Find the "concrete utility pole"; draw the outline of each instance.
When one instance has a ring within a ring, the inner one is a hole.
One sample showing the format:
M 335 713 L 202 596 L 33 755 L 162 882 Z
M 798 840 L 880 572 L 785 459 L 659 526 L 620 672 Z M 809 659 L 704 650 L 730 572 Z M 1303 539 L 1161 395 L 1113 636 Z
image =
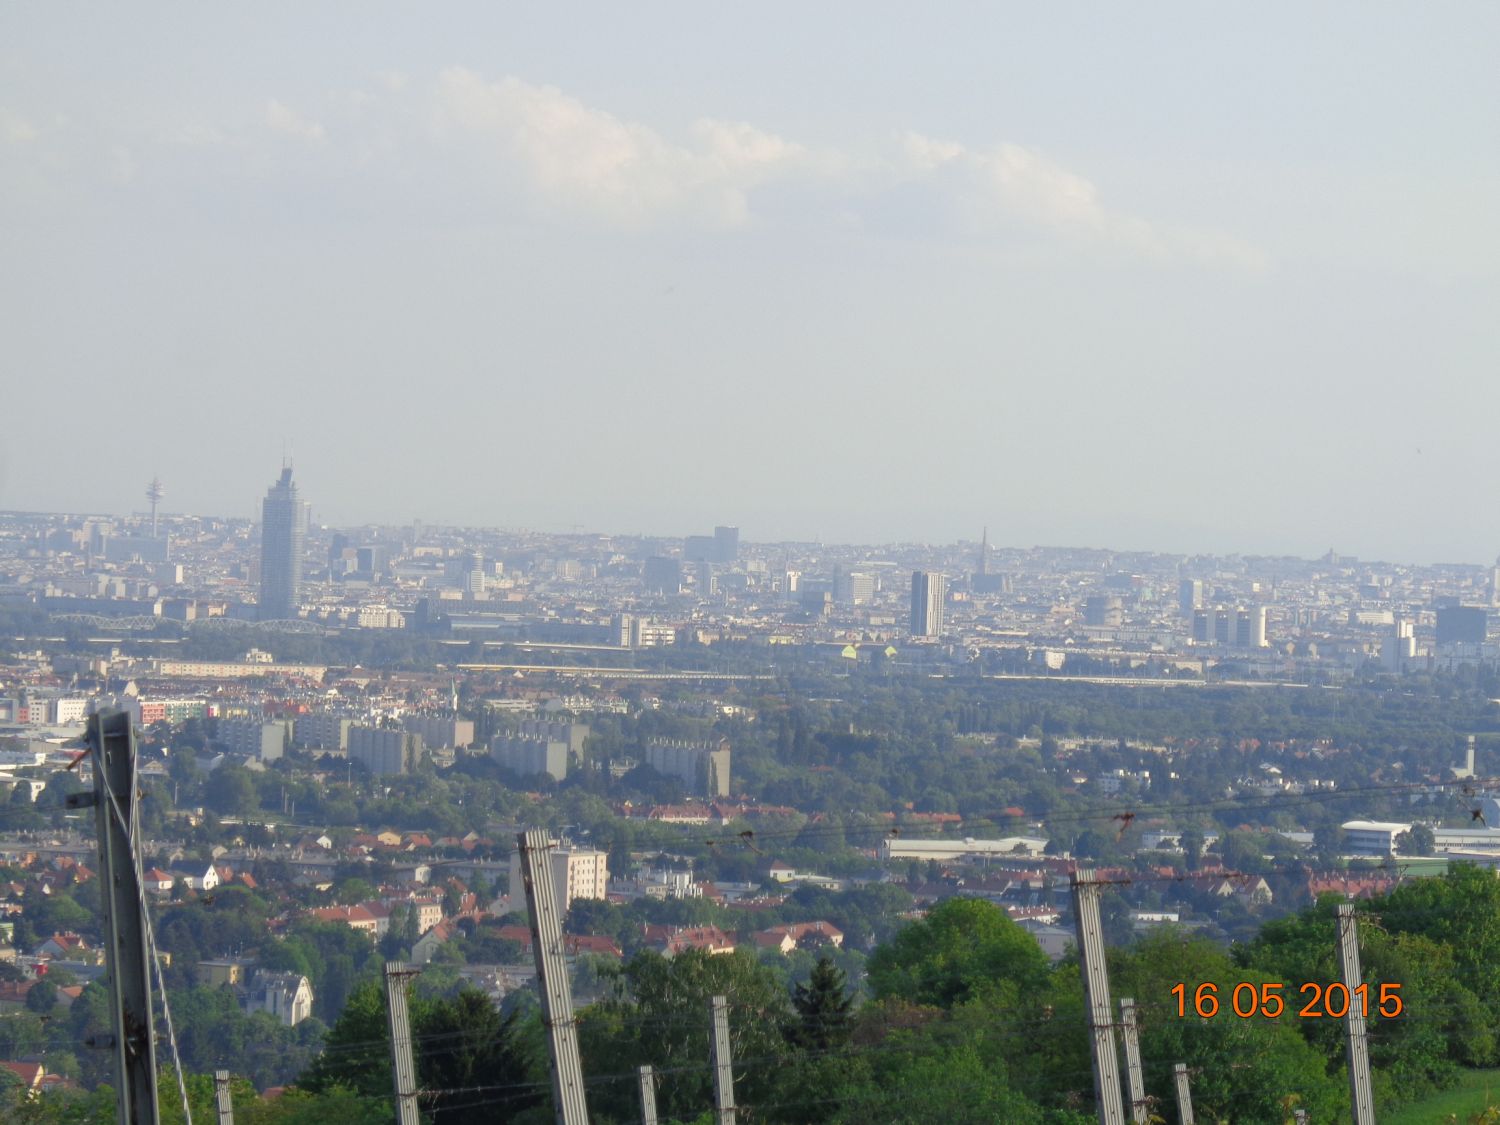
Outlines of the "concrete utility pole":
M 1113 1035 L 1112 1013 L 1100 915 L 1099 899 L 1101 886 L 1091 869 L 1079 869 L 1070 877 L 1076 929 L 1081 953 L 1085 993 L 1086 1017 L 1092 1040 L 1094 1080 L 1100 1125 L 1125 1125 L 1118 1061 Z
M 711 997 L 710 1006 L 712 1021 L 711 1051 L 714 1073 L 716 1125 L 736 1125 L 736 1110 L 734 1101 L 732 1061 L 727 1010 L 727 998 L 721 994 Z
M 1355 1125 L 1371 1125 L 1375 1124 L 1365 1012 L 1356 990 L 1362 983 L 1362 976 L 1357 926 L 1353 904 L 1341 903 L 1335 908 L 1339 930 L 1340 954 L 1343 982 L 1348 992 L 1348 1009 L 1346 1017 L 1347 1061 L 1351 1093 L 1352 1118 Z
M 657 1115 L 653 1073 L 651 1065 L 641 1065 L 638 1071 L 642 1121 L 643 1125 L 657 1125 Z
M 400 962 L 393 961 L 384 965 L 384 982 L 387 1001 L 388 1022 L 390 1033 L 397 1125 L 419 1125 L 418 1093 L 406 991 L 406 980 L 420 972 Z
M 517 839 L 541 995 L 543 1018 L 548 1033 L 556 1125 L 587 1125 L 588 1117 L 570 985 L 562 942 L 561 915 L 556 898 L 548 852 L 552 845 L 546 830 L 531 830 L 518 834 Z
M 1127 1080 L 1132 1120 L 1135 1125 L 1148 1125 L 1148 1104 L 1145 1096 L 1137 1028 L 1135 1000 L 1127 997 L 1120 1000 L 1121 1023 L 1126 1056 Z
M 1188 1070 L 1185 1064 L 1177 1063 L 1174 1068 L 1174 1072 L 1179 1118 L 1179 1125 L 1195 1125 L 1191 1096 Z
M 101 910 L 110 989 L 113 1035 L 97 1044 L 114 1048 L 118 1121 L 123 1125 L 159 1125 L 154 1020 L 151 999 L 151 966 L 145 924 L 135 792 L 135 741 L 129 714 L 114 709 L 95 714 L 88 719 L 86 738 L 93 772 L 94 794 L 75 794 L 67 800 L 70 808 L 94 806 L 101 887 Z
M 214 1075 L 217 1111 L 218 1125 L 233 1125 L 233 1114 L 230 1087 L 230 1072 L 226 1070 L 217 1070 Z

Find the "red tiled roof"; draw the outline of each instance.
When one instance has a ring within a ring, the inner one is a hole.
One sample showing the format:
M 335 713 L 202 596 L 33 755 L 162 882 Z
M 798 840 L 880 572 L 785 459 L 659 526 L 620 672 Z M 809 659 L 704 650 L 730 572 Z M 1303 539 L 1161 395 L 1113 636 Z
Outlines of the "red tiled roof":
M 21 1080 L 25 1089 L 34 1090 L 39 1088 L 45 1075 L 45 1071 L 43 1065 L 39 1063 L 5 1061 L 0 1064 L 15 1073 Z
M 646 944 L 658 947 L 665 953 L 670 955 L 692 949 L 699 949 L 711 952 L 726 952 L 735 949 L 735 941 L 717 926 L 679 927 L 649 924 L 644 927 Z
M 843 933 L 830 923 L 822 921 L 807 922 L 778 925 L 756 933 L 752 936 L 755 943 L 762 948 L 778 948 L 784 945 L 788 937 L 795 945 L 812 935 L 834 944 L 842 944 Z

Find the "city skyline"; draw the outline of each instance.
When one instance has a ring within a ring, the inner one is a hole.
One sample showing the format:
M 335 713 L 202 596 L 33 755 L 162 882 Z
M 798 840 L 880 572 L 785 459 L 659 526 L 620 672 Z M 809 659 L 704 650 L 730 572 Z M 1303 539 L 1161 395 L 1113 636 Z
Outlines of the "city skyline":
M 1339 550 L 1336 544 L 1317 552 L 1177 550 L 1098 543 L 990 541 L 989 524 L 980 524 L 980 537 L 974 540 L 961 533 L 952 539 L 880 539 L 854 540 L 825 538 L 803 539 L 754 536 L 745 542 L 769 545 L 783 544 L 880 547 L 975 547 L 974 574 L 983 579 L 1004 577 L 988 573 L 995 551 L 1040 550 L 1096 550 L 1130 554 L 1144 553 L 1169 556 L 1316 559 L 1331 554 L 1370 563 L 1422 566 L 1450 565 L 1488 567 L 1491 561 L 1467 559 L 1410 559 L 1360 555 L 1356 552 Z M 700 534 L 682 519 L 666 530 L 627 529 L 616 526 L 587 527 L 581 524 L 540 526 L 445 523 L 423 518 L 336 524 L 319 518 L 312 501 L 297 501 L 303 508 L 307 525 L 327 530 L 426 528 L 433 530 L 460 529 L 500 533 L 680 540 L 684 541 L 684 554 L 669 557 L 679 564 L 686 561 L 695 541 L 712 543 L 733 532 L 731 552 L 738 549 L 739 526 L 716 525 L 714 537 Z M 223 519 L 264 525 L 267 502 L 286 481 L 275 483 L 258 502 L 259 515 L 248 516 L 213 510 L 164 512 L 138 508 L 125 511 L 79 509 L 50 511 L 0 508 L 0 516 L 60 516 L 142 522 L 156 538 L 156 520 Z M 161 495 L 165 490 L 163 481 L 153 476 L 147 489 Z M 283 478 L 293 472 L 290 458 L 283 461 Z M 1492 562 L 1500 568 L 1500 554 Z M 728 557 L 710 561 L 731 561 Z

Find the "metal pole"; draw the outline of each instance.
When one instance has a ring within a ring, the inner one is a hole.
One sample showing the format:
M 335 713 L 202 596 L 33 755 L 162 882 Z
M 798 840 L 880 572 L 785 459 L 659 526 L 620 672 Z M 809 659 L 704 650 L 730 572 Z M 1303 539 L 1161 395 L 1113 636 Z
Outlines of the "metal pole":
M 1174 1072 L 1179 1119 L 1179 1125 L 1196 1125 L 1192 1106 L 1188 1070 L 1185 1064 L 1177 1063 L 1174 1068 Z
M 552 845 L 546 830 L 531 830 L 518 834 L 517 838 L 541 996 L 543 1021 L 548 1033 L 556 1125 L 587 1125 L 588 1117 L 570 985 L 562 941 L 561 918 L 555 894 L 549 852 Z
M 151 967 L 142 908 L 139 827 L 132 818 L 135 777 L 135 744 L 130 715 L 113 709 L 89 717 L 86 738 L 91 754 L 95 789 L 93 795 L 77 794 L 68 800 L 69 807 L 94 806 L 99 863 L 102 876 L 101 909 L 111 996 L 113 1034 L 107 1044 L 100 1037 L 98 1044 L 114 1048 L 118 1118 L 122 1125 L 158 1125 L 154 1020 L 151 999 Z
M 710 1006 L 712 1021 L 711 1051 L 714 1073 L 716 1125 L 736 1125 L 736 1112 L 734 1101 L 732 1061 L 727 1010 L 727 998 L 721 994 L 711 997 Z
M 417 1102 L 418 1090 L 415 1070 L 406 991 L 406 978 L 417 975 L 417 971 L 400 962 L 392 961 L 384 965 L 384 978 L 393 1067 L 393 1080 L 397 1125 L 419 1125 L 419 1115 Z
M 233 1125 L 233 1113 L 230 1088 L 230 1072 L 226 1070 L 217 1070 L 214 1075 L 218 1121 L 218 1125 Z
M 641 1065 L 638 1071 L 641 1108 L 643 1125 L 657 1125 L 657 1116 L 653 1073 L 651 1065 Z
M 1091 869 L 1078 869 L 1071 877 L 1072 897 L 1084 979 L 1087 1024 L 1091 1034 L 1096 1098 L 1100 1125 L 1125 1125 L 1118 1061 L 1113 1036 L 1112 1015 L 1099 905 L 1100 887 Z
M 1347 1057 L 1351 1094 L 1352 1119 L 1355 1125 L 1375 1125 L 1365 1014 L 1356 991 L 1362 981 L 1357 925 L 1352 903 L 1340 903 L 1336 908 L 1340 946 L 1340 954 L 1343 982 L 1348 992 L 1349 1002 L 1346 1020 Z
M 1120 1000 L 1121 1020 L 1125 1051 L 1127 1072 L 1127 1080 L 1132 1120 L 1135 1125 L 1146 1125 L 1148 1118 L 1148 1104 L 1145 1095 L 1138 1037 L 1135 1000 L 1127 997 Z

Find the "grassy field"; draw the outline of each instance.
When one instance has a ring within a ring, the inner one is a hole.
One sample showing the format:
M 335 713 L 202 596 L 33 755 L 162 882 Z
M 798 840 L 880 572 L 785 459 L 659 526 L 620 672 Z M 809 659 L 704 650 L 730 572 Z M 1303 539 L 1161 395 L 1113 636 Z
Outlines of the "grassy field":
M 1489 1104 L 1500 1103 L 1500 1069 L 1466 1072 L 1460 1085 L 1433 1097 L 1381 1116 L 1382 1125 L 1441 1125 L 1455 1115 L 1460 1125 L 1465 1125 Z

